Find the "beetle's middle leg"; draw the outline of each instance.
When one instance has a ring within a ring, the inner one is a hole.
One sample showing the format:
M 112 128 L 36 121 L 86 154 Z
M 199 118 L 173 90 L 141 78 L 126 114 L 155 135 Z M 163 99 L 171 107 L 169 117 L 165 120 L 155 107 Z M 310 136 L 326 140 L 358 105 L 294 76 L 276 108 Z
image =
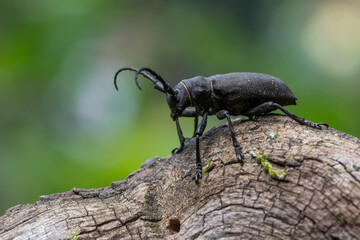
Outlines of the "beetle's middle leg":
M 222 119 L 227 118 L 228 124 L 230 130 L 233 143 L 233 145 L 235 149 L 236 156 L 239 162 L 240 162 L 242 166 L 244 162 L 243 161 L 244 156 L 242 152 L 242 150 L 238 141 L 237 140 L 235 132 L 233 126 L 232 121 L 229 114 L 226 110 L 222 110 L 216 113 L 217 118 L 221 120 Z
M 202 120 L 197 128 L 195 132 L 196 142 L 196 165 L 197 165 L 196 169 L 195 182 L 198 184 L 199 179 L 202 178 L 202 166 L 200 152 L 200 148 L 199 143 L 200 137 L 203 133 L 206 127 L 207 123 L 207 119 L 208 113 L 204 113 Z
M 316 123 L 309 121 L 308 121 L 303 118 L 299 117 L 296 115 L 290 112 L 280 105 L 276 103 L 272 102 L 266 102 L 248 111 L 247 113 L 243 114 L 243 115 L 252 117 L 253 116 L 257 116 L 266 113 L 268 113 L 277 109 L 281 110 L 283 112 L 288 116 L 294 120 L 302 125 L 304 125 L 315 128 L 320 129 L 322 125 L 327 127 L 328 129 L 328 124 L 326 123 Z
M 196 134 L 196 130 L 198 126 L 198 115 L 196 115 L 194 119 L 194 131 L 193 136 L 194 138 Z

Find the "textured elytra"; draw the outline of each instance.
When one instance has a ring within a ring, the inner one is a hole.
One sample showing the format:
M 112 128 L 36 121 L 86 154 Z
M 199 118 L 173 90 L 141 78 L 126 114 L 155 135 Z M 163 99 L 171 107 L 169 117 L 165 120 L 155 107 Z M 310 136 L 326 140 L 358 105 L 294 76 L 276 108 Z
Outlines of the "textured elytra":
M 16 206 L 0 218 L 0 239 L 70 239 L 73 234 L 79 233 L 77 239 L 237 239 L 354 239 L 360 236 L 360 140 L 332 129 L 319 130 L 300 125 L 287 117 L 279 116 L 265 116 L 253 121 L 236 120 L 234 124 L 236 134 L 246 156 L 243 168 L 236 159 L 227 125 L 217 126 L 201 137 L 201 153 L 204 167 L 212 157 L 211 165 L 198 186 L 193 180 L 195 165 L 195 140 L 190 139 L 182 153 L 172 155 L 166 158 L 155 158 L 147 161 L 142 168 L 130 175 L 126 180 L 115 182 L 109 187 L 88 190 L 74 189 L 70 192 L 46 196 L 42 196 L 40 201 L 31 205 Z M 287 168 L 288 174 L 283 182 L 271 178 L 250 154 L 255 149 L 271 162 L 274 168 L 280 170 Z

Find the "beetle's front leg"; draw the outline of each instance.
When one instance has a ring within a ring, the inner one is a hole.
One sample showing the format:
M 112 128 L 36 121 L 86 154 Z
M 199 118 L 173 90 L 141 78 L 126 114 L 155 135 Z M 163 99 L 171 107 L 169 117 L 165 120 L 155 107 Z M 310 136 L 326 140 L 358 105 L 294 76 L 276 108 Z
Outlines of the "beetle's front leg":
M 172 150 L 172 153 L 180 153 L 183 149 L 185 145 L 186 138 L 184 138 L 180 125 L 178 118 L 176 118 L 176 122 L 177 130 L 180 142 L 180 147 Z M 181 115 L 179 116 L 182 117 L 195 117 L 195 128 L 194 133 L 196 130 L 198 116 L 196 111 L 194 110 L 196 109 L 185 109 Z M 195 137 L 195 132 L 194 135 Z
M 196 166 L 197 164 L 196 170 L 195 181 L 198 185 L 199 179 L 203 178 L 202 177 L 202 166 L 200 152 L 200 148 L 199 143 L 200 137 L 203 133 L 206 127 L 207 123 L 207 119 L 208 113 L 205 113 L 200 124 L 197 128 L 195 133 L 196 141 Z
M 177 132 L 179 137 L 180 143 L 180 147 L 178 148 L 173 149 L 172 152 L 173 153 L 179 153 L 183 150 L 185 142 L 185 139 L 182 132 L 178 118 L 176 118 L 176 122 Z

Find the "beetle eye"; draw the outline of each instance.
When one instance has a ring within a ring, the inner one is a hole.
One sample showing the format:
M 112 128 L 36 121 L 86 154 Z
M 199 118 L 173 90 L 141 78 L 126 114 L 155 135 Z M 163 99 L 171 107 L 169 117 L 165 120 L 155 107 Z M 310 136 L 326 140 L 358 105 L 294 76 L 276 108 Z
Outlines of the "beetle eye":
M 174 91 L 174 95 L 172 95 L 176 98 L 178 95 L 180 91 L 179 89 L 175 89 Z

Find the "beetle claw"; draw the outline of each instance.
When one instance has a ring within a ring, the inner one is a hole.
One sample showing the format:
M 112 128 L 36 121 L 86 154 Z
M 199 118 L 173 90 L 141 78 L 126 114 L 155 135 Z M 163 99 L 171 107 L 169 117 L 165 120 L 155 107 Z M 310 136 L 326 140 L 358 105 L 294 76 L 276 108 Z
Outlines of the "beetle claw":
M 327 123 L 319 123 L 316 125 L 321 126 L 325 126 L 328 130 L 329 126 Z
M 305 125 L 313 128 L 320 129 L 321 131 L 322 127 L 322 126 L 326 126 L 324 127 L 329 128 L 329 125 L 326 123 L 315 123 L 310 121 L 306 121 L 305 124 Z
M 236 155 L 237 159 L 241 165 L 242 167 L 244 163 L 243 158 L 244 160 L 244 155 L 241 151 L 240 149 L 236 149 Z
M 174 148 L 171 152 L 173 155 L 174 153 L 177 154 L 181 152 L 181 149 L 179 148 Z
M 182 149 L 183 151 L 184 145 L 182 144 L 179 146 L 181 147 L 175 148 L 170 152 L 173 153 L 177 154 L 181 153 Z
M 199 184 L 199 180 L 202 178 L 202 174 L 201 169 L 199 170 L 198 168 L 196 171 L 195 180 L 196 184 Z

